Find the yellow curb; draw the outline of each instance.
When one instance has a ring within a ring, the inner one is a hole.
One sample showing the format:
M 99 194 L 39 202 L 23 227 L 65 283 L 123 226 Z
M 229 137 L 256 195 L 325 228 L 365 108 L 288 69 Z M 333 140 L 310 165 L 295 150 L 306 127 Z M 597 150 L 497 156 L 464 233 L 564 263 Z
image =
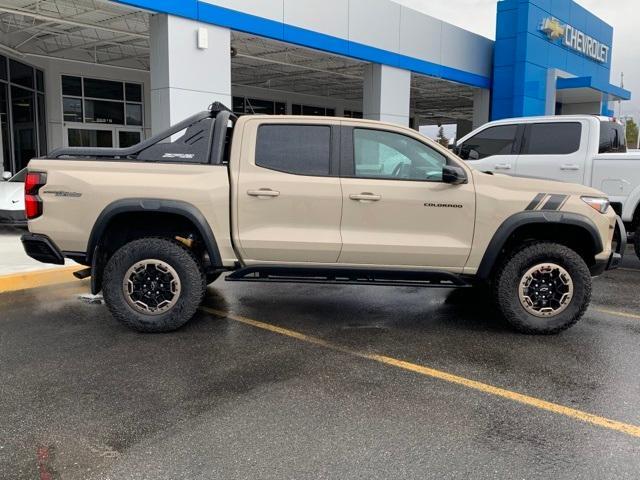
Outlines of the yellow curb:
M 4 275 L 0 276 L 0 293 L 4 293 L 57 284 L 73 282 L 78 280 L 73 276 L 73 272 L 80 270 L 82 266 L 70 266 L 57 268 Z

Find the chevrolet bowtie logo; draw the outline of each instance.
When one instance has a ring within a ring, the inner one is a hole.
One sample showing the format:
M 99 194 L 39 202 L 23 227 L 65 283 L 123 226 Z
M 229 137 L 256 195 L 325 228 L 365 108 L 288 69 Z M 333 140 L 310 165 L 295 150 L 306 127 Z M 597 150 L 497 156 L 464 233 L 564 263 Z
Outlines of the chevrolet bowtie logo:
M 565 26 L 560 23 L 556 18 L 551 17 L 543 20 L 542 27 L 541 25 L 540 30 L 546 34 L 551 40 L 556 40 L 563 37 L 565 33 Z

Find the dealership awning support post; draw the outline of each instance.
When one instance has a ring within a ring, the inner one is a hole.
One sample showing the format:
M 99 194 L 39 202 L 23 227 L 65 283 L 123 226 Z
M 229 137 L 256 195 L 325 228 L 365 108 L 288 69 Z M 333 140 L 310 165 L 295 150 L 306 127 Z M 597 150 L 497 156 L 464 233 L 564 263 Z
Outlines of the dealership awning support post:
M 151 100 L 152 134 L 157 133 L 199 111 L 205 110 L 215 100 L 231 107 L 231 37 L 229 29 L 165 14 L 152 15 L 150 23 L 151 39 Z
M 411 71 L 378 64 L 368 64 L 364 70 L 363 112 L 366 119 L 378 120 L 395 123 L 405 126 L 409 126 L 410 111 Z

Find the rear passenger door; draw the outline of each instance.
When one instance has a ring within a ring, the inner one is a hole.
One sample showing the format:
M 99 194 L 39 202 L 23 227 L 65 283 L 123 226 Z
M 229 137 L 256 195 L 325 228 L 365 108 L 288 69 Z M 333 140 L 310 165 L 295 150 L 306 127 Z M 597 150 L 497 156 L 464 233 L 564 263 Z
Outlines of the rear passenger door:
M 527 124 L 524 134 L 523 143 L 517 165 L 516 176 L 543 178 L 579 184 L 584 183 L 586 157 L 588 148 L 588 133 L 589 123 L 577 120 L 567 121 L 539 122 Z
M 338 126 L 326 121 L 307 121 L 303 124 L 273 120 L 248 120 L 243 134 L 241 159 L 237 182 L 232 197 L 236 200 L 235 216 L 237 220 L 235 235 L 240 253 L 247 264 L 271 262 L 282 263 L 333 263 L 337 261 L 341 247 L 340 225 L 342 204 L 341 188 L 337 170 L 339 162 Z
M 478 170 L 509 174 L 515 174 L 518 159 L 519 141 L 523 127 L 518 125 L 511 124 L 509 125 L 497 125 L 488 127 L 460 143 L 456 149 L 460 157 Z

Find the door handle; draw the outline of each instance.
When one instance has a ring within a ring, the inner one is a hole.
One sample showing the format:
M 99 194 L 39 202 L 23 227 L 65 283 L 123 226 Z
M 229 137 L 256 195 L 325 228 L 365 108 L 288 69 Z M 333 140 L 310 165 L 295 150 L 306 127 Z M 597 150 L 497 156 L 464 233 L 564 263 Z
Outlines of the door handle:
M 496 164 L 494 168 L 497 170 L 509 170 L 513 167 L 512 166 L 511 164 L 504 163 L 502 164 Z
M 373 202 L 381 200 L 381 195 L 377 195 L 372 193 L 366 192 L 364 192 L 360 194 L 352 194 L 348 197 L 352 200 L 359 201 L 369 201 Z
M 248 190 L 247 193 L 249 196 L 258 197 L 278 197 L 280 194 L 280 192 L 267 188 L 262 188 L 264 189 L 252 190 Z
M 561 170 L 568 171 L 576 171 L 580 170 L 580 169 L 579 165 L 573 164 L 565 164 L 560 166 Z

